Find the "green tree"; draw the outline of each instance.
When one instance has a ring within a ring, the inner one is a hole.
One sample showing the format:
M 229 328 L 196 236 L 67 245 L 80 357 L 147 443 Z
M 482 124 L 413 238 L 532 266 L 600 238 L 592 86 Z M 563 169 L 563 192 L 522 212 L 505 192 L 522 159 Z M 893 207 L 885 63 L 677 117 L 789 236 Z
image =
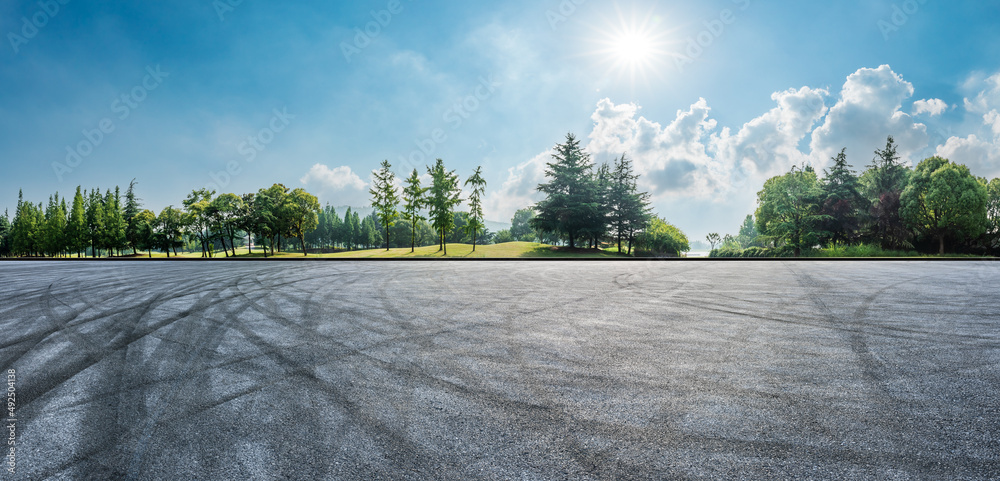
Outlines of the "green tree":
M 453 171 L 446 171 L 442 159 L 437 159 L 434 168 L 428 168 L 428 172 L 432 178 L 432 184 L 429 189 L 429 194 L 427 202 L 431 224 L 439 234 L 440 250 L 444 250 L 442 255 L 447 256 L 447 247 L 446 236 L 454 227 L 454 207 L 461 202 L 458 175 Z
M 415 251 L 418 223 L 426 218 L 420 215 L 420 211 L 424 208 L 425 202 L 425 195 L 428 189 L 421 186 L 421 181 L 419 177 L 417 169 L 414 169 L 409 178 L 406 179 L 403 194 L 404 208 L 402 214 L 402 218 L 410 225 L 411 247 L 411 252 Z
M 355 249 L 358 249 L 365 244 L 367 237 L 363 231 L 361 219 L 358 212 L 354 211 L 351 217 L 351 227 L 350 231 L 352 234 L 351 242 Z
M 706 236 L 706 239 L 709 243 L 711 247 L 711 250 L 715 250 L 715 246 L 718 244 L 721 244 L 722 240 L 720 235 L 717 233 L 711 233 Z
M 735 241 L 744 249 L 758 245 L 758 240 L 759 234 L 756 228 L 755 221 L 753 215 L 748 215 L 741 226 Z
M 515 239 L 511 233 L 510 229 L 502 229 L 496 233 L 494 240 L 497 244 L 506 243 L 515 241 Z
M 355 237 L 353 221 L 353 214 L 351 208 L 347 206 L 344 219 L 341 225 L 340 232 L 340 239 L 345 249 L 349 250 L 353 250 L 353 242 Z
M 369 191 L 372 197 L 371 204 L 379 221 L 386 231 L 385 242 L 386 250 L 389 251 L 389 231 L 399 216 L 398 208 L 399 204 L 399 197 L 395 183 L 395 175 L 391 170 L 391 166 L 386 159 L 381 164 L 381 169 L 377 171 L 373 171 L 373 183 L 372 187 Z
M 81 188 L 77 186 L 69 216 L 67 228 L 67 247 L 71 252 L 75 252 L 79 258 L 85 250 L 88 243 L 88 230 L 85 201 Z
M 822 212 L 830 218 L 824 227 L 825 231 L 829 233 L 828 240 L 835 242 L 850 243 L 856 240 L 861 226 L 859 212 L 866 202 L 860 191 L 860 183 L 858 178 L 847 162 L 845 147 L 836 157 L 832 158 L 833 164 L 831 168 L 825 172 L 825 176 L 822 182 L 823 196 Z
M 234 256 L 236 256 L 236 248 L 235 241 L 241 229 L 241 213 L 243 209 L 243 198 L 233 193 L 221 194 L 212 201 L 210 205 L 210 211 L 213 224 L 218 231 L 222 244 L 223 249 L 227 250 L 226 239 L 229 239 L 229 246 L 232 250 Z
M 912 227 L 920 232 L 937 240 L 939 245 L 939 254 L 945 254 L 945 240 L 948 236 L 963 239 L 974 238 L 984 234 L 987 224 L 987 188 L 974 177 L 966 166 L 956 164 L 940 157 L 935 156 L 920 162 L 912 174 L 908 184 L 900 198 L 902 218 Z
M 552 156 L 554 162 L 547 163 L 546 175 L 550 182 L 538 185 L 537 190 L 546 194 L 546 198 L 534 206 L 537 215 L 531 222 L 532 227 L 537 230 L 556 233 L 566 238 L 570 248 L 574 248 L 576 238 L 588 229 L 592 229 L 594 220 L 600 211 L 600 200 L 592 172 L 593 166 L 589 155 L 580 147 L 580 143 L 573 134 L 568 134 L 565 143 L 555 145 L 555 152 Z
M 133 251 L 133 255 L 137 254 L 139 247 L 140 226 L 138 223 L 137 217 L 142 210 L 141 205 L 141 200 L 136 197 L 135 190 L 136 180 L 132 179 L 126 192 L 125 199 L 125 203 L 123 207 L 123 217 L 126 223 L 125 236 L 126 243 Z
M 987 206 L 987 218 L 988 220 L 986 232 L 986 246 L 995 256 L 1000 248 L 1000 178 L 994 178 L 986 184 L 988 197 Z
M 531 225 L 531 221 L 536 215 L 535 210 L 529 207 L 517 210 L 511 220 L 512 225 L 509 232 L 512 240 L 529 242 L 538 240 L 538 235 Z
M 86 212 L 88 239 L 87 239 L 91 246 L 93 257 L 98 257 L 100 249 L 104 248 L 105 230 L 105 216 L 104 197 L 101 196 L 99 188 L 90 190 L 86 207 Z
M 152 249 L 157 248 L 155 236 L 155 232 L 157 227 L 157 217 L 155 213 L 149 210 L 143 210 L 134 216 L 135 228 L 134 247 L 139 250 L 146 250 L 150 259 L 152 256 Z
M 171 249 L 177 255 L 176 248 L 183 245 L 183 230 L 186 223 L 185 214 L 172 206 L 168 206 L 162 210 L 160 214 L 157 218 L 157 226 L 156 231 L 153 236 L 155 245 L 162 251 L 166 253 L 169 259 Z
M 120 256 L 122 249 L 126 247 L 126 235 L 127 225 L 123 213 L 120 200 L 120 191 L 117 185 L 113 194 L 109 189 L 105 197 L 104 206 L 105 212 L 104 216 L 105 222 L 105 227 L 104 231 L 105 239 L 105 245 L 112 256 L 116 250 Z
M 50 196 L 48 205 L 45 211 L 45 222 L 42 228 L 42 241 L 43 251 L 50 256 L 57 256 L 66 251 L 66 220 L 67 216 L 65 202 L 61 202 L 57 192 L 54 196 Z
M 318 199 L 313 195 L 300 188 L 296 188 L 288 194 L 286 203 L 287 219 L 291 234 L 299 239 L 301 244 L 304 256 L 307 256 L 307 250 L 305 242 L 305 234 L 317 228 L 318 224 L 318 215 L 321 209 Z
M 823 192 L 815 172 L 811 167 L 800 168 L 793 167 L 789 173 L 767 180 L 762 191 L 758 193 L 758 208 L 755 215 L 757 220 L 757 229 L 764 235 L 784 242 L 793 249 L 796 257 L 800 256 L 803 248 L 809 248 L 817 244 L 822 234 L 822 225 L 830 218 L 821 213 L 821 203 Z
M 900 197 L 908 178 L 907 168 L 901 164 L 893 137 L 889 135 L 885 149 L 876 150 L 872 163 L 861 179 L 862 189 L 870 203 L 870 222 L 869 235 L 884 248 L 895 248 L 906 246 L 909 233 L 900 215 L 901 204 Z
M 654 215 L 649 223 L 648 228 L 636 236 L 636 244 L 638 249 L 654 256 L 662 255 L 677 256 L 684 252 L 688 252 L 690 249 L 689 241 L 686 235 L 677 227 Z
M 465 228 L 466 233 L 472 236 L 473 244 L 473 252 L 475 252 L 479 233 L 485 228 L 482 204 L 482 198 L 485 194 L 486 183 L 481 174 L 481 165 L 475 171 L 472 177 L 466 180 L 464 185 L 473 187 L 469 199 L 470 210 L 468 218 L 468 223 Z
M 611 232 L 617 239 L 618 253 L 622 252 L 622 239 L 628 240 L 630 254 L 633 241 L 636 234 L 644 229 L 650 220 L 648 194 L 644 192 L 638 192 L 637 183 L 638 175 L 633 173 L 632 162 L 623 154 L 621 158 L 616 160 L 614 170 L 611 174 L 608 190 L 608 207 L 611 225 Z
M 12 253 L 11 244 L 11 229 L 12 227 L 8 217 L 8 213 L 5 209 L 3 216 L 0 216 L 0 257 L 10 257 Z
M 211 218 L 209 208 L 216 191 L 208 189 L 197 189 L 192 191 L 182 203 L 186 212 L 185 224 L 190 234 L 193 234 L 201 246 L 202 257 L 211 257 L 211 252 L 208 247 L 208 243 L 210 236 Z

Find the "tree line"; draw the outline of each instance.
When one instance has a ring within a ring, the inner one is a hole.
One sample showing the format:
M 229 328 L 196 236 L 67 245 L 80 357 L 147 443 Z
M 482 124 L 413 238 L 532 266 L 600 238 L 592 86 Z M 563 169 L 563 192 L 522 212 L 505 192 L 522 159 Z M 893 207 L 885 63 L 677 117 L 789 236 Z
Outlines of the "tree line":
M 0 215 L 0 256 L 108 256 L 137 255 L 144 250 L 150 258 L 154 250 L 177 256 L 178 249 L 200 251 L 203 257 L 238 255 L 238 247 L 253 255 L 255 245 L 265 256 L 297 248 L 305 255 L 311 250 L 366 249 L 381 245 L 384 249 L 436 245 L 446 256 L 448 243 L 490 244 L 495 242 L 530 241 L 596 249 L 613 243 L 619 252 L 632 253 L 633 249 L 654 254 L 677 255 L 690 249 L 684 232 L 651 213 L 648 193 L 639 192 L 631 160 L 625 155 L 597 167 L 571 133 L 564 143 L 556 145 L 553 161 L 547 164 L 547 181 L 536 188 L 546 196 L 539 204 L 518 210 L 511 220 L 512 227 L 493 234 L 485 226 L 483 203 L 487 185 L 480 166 L 464 182 L 439 159 L 425 170 L 431 185 L 424 186 L 417 168 L 406 179 L 397 179 L 388 161 L 383 161 L 372 177 L 370 205 L 374 212 L 363 217 L 348 207 L 342 218 L 332 206 L 321 208 L 317 198 L 301 188 L 291 189 L 279 184 L 247 194 L 223 193 L 208 189 L 193 190 L 177 207 L 170 205 L 157 214 L 143 207 L 132 180 L 126 191 L 77 188 L 72 200 L 52 194 L 47 205 L 25 201 L 20 191 L 14 219 Z M 463 213 L 455 210 L 464 201 L 469 209 Z M 469 197 L 462 199 L 463 186 Z
M 742 225 L 737 236 L 710 234 L 707 238 L 716 256 L 799 256 L 816 249 L 871 246 L 887 251 L 910 251 L 933 253 L 997 254 L 1000 250 L 1000 179 L 989 180 L 974 176 L 967 167 L 936 156 L 925 159 L 912 168 L 901 164 L 894 138 L 889 135 L 885 148 L 876 150 L 871 164 L 859 176 L 848 163 L 846 148 L 836 156 L 821 179 L 811 166 L 795 166 L 788 173 L 768 179 L 757 196 L 757 209 Z

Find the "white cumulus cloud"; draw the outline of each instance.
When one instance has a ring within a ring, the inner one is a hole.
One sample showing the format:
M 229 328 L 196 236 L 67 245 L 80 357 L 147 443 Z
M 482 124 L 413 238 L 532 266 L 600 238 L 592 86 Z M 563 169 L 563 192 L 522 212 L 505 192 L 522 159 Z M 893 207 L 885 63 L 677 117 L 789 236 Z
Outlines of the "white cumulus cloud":
M 913 103 L 913 108 L 912 115 L 916 116 L 921 115 L 926 113 L 933 117 L 940 115 L 946 111 L 949 107 L 947 103 L 940 99 L 925 99 L 921 100 L 918 100 Z
M 861 160 L 852 162 L 855 166 L 867 164 L 876 149 L 884 147 L 887 135 L 893 136 L 898 147 L 898 152 L 904 164 L 917 161 L 915 154 L 926 148 L 929 142 L 926 125 L 916 122 L 911 115 L 901 111 L 902 103 L 913 95 L 914 89 L 912 84 L 904 80 L 886 64 L 874 69 L 862 68 L 847 78 L 838 101 L 830 110 L 823 124 L 813 132 L 810 146 L 817 159 L 828 159 L 846 147 L 848 158 Z
M 330 189 L 337 190 L 362 190 L 366 188 L 367 184 L 348 166 L 342 166 L 331 169 L 325 165 L 316 163 L 305 176 L 300 179 L 300 182 L 307 185 L 315 185 L 324 190 Z

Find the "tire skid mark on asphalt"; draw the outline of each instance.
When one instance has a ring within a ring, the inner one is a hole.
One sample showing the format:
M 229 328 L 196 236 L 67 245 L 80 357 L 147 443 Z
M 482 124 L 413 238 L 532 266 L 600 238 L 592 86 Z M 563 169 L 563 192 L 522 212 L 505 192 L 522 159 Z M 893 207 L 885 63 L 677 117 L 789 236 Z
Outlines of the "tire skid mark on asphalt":
M 172 382 L 166 400 L 153 405 L 153 412 L 143 416 L 145 426 L 141 426 L 141 435 L 137 442 L 127 469 L 128 474 L 127 479 L 139 479 L 145 459 L 145 454 L 156 432 L 169 409 L 177 407 L 176 399 L 183 392 L 188 392 L 182 387 L 186 384 L 195 382 L 194 376 L 189 376 Z M 180 372 L 189 373 L 199 372 L 195 365 L 199 360 L 199 353 L 217 349 L 223 340 L 227 331 L 231 329 L 230 324 L 237 324 L 236 319 L 239 313 L 244 311 L 250 306 L 243 306 L 230 314 L 224 323 L 210 323 L 205 333 L 198 333 L 196 329 L 190 330 L 189 345 L 200 345 L 200 349 L 196 348 L 190 350 L 188 355 L 181 363 Z M 220 286 L 201 297 L 190 310 L 194 316 L 202 318 L 201 313 L 214 304 L 224 302 L 224 299 L 217 299 L 221 293 L 237 286 L 239 281 L 238 277 L 227 284 Z
M 55 373 L 51 372 L 40 382 L 33 382 L 29 385 L 40 393 L 29 389 L 22 399 L 25 408 L 30 406 L 33 401 L 51 392 L 73 377 L 101 361 L 104 355 L 110 354 L 118 350 L 126 348 L 134 342 L 148 335 L 189 316 L 194 310 L 195 306 L 178 312 L 173 316 L 162 320 L 138 332 L 134 331 L 130 337 L 117 337 L 102 347 L 98 343 L 85 340 L 84 345 L 74 345 L 71 353 L 76 359 L 67 366 L 68 371 Z M 66 329 L 65 334 L 73 336 L 73 326 Z M 52 335 L 64 334 L 63 330 L 57 330 Z M 86 352 L 82 359 L 79 354 L 81 350 Z M 166 302 L 176 297 L 172 297 L 161 302 Z M 149 308 L 143 312 L 150 312 Z M 151 309 L 157 307 L 150 305 Z
M 433 456 L 419 445 L 411 442 L 405 434 L 393 428 L 368 412 L 365 406 L 356 403 L 336 387 L 316 376 L 315 368 L 321 365 L 329 364 L 341 359 L 357 356 L 361 356 L 372 362 L 383 362 L 358 350 L 345 353 L 334 359 L 326 359 L 302 365 L 284 354 L 285 349 L 275 348 L 249 328 L 238 324 L 234 329 L 261 350 L 263 354 L 271 358 L 285 370 L 284 380 L 274 382 L 286 382 L 293 378 L 298 382 L 305 381 L 327 395 L 353 419 L 357 426 L 365 430 L 394 462 L 409 469 L 419 468 L 422 464 L 418 463 L 418 459 L 433 460 Z M 205 406 L 190 412 L 185 412 L 181 417 L 189 417 L 216 406 Z M 247 395 L 269 387 L 265 385 L 248 391 Z M 437 468 L 445 468 L 450 471 L 449 467 L 438 464 Z M 301 365 L 293 369 L 286 368 L 295 365 Z M 461 479 L 453 476 L 448 479 Z
M 182 311 L 166 322 L 162 322 L 149 331 L 135 336 L 131 339 L 116 339 L 112 345 L 105 348 L 105 356 L 118 352 L 124 354 L 126 349 L 131 343 L 160 328 L 171 324 L 175 321 L 186 317 L 186 314 Z M 117 448 L 116 444 L 92 450 L 86 450 L 86 455 L 76 455 L 73 460 L 65 463 L 54 471 L 50 471 L 50 475 L 54 473 L 62 472 L 76 464 L 87 461 L 95 454 L 103 452 L 107 450 Z M 97 362 L 91 362 L 80 367 L 78 360 L 75 368 L 71 369 L 72 373 L 66 377 L 66 381 L 75 377 L 79 373 L 89 368 Z M 49 386 L 40 394 L 34 397 L 36 399 L 40 398 L 62 385 L 65 381 L 63 381 L 55 385 Z M 144 315 L 157 306 L 151 304 L 149 309 L 142 310 L 142 315 Z M 33 418 L 28 410 L 26 419 Z M 177 295 L 170 298 L 185 297 L 182 295 Z M 136 324 L 140 323 L 141 319 L 136 319 Z M 101 418 L 101 414 L 97 413 L 98 418 Z M 106 467 L 102 463 L 101 467 Z M 115 392 L 121 392 L 116 389 Z
M 937 433 L 932 430 L 928 430 L 924 424 L 916 422 L 906 414 L 908 406 L 903 400 L 894 395 L 888 383 L 890 378 L 900 375 L 889 375 L 890 367 L 876 356 L 865 338 L 867 329 L 851 330 L 848 339 L 849 345 L 857 360 L 862 376 L 862 380 L 868 385 L 869 401 L 884 407 L 883 411 L 891 414 L 870 421 L 887 429 L 889 434 L 908 433 L 917 437 L 935 437 Z M 918 276 L 901 280 L 885 286 L 865 297 L 854 311 L 851 319 L 842 319 L 826 304 L 820 296 L 813 294 L 808 296 L 821 310 L 828 323 L 837 324 L 862 325 L 868 317 L 868 312 L 877 300 L 891 290 L 901 285 L 921 280 L 932 276 Z M 807 273 L 799 271 L 786 264 L 802 288 L 809 292 L 815 292 L 817 286 L 821 287 L 821 292 L 832 292 L 832 286 L 815 278 Z M 892 444 L 894 453 L 909 452 L 914 450 L 908 441 L 892 435 L 888 441 Z M 893 463 L 892 454 L 883 451 L 874 455 L 882 466 L 902 466 Z M 903 340 L 914 340 L 910 337 L 898 336 Z

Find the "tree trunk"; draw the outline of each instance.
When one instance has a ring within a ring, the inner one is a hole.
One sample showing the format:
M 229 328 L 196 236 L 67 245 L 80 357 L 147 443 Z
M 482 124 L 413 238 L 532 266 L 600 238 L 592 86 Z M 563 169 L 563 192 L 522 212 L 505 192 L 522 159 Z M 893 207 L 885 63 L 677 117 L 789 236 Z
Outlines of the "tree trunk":
M 943 234 L 938 236 L 939 238 L 939 254 L 942 255 L 945 253 L 944 235 Z
M 307 252 L 305 243 L 304 238 L 304 233 L 300 233 L 299 239 L 300 239 L 304 255 L 305 256 L 307 257 Z

